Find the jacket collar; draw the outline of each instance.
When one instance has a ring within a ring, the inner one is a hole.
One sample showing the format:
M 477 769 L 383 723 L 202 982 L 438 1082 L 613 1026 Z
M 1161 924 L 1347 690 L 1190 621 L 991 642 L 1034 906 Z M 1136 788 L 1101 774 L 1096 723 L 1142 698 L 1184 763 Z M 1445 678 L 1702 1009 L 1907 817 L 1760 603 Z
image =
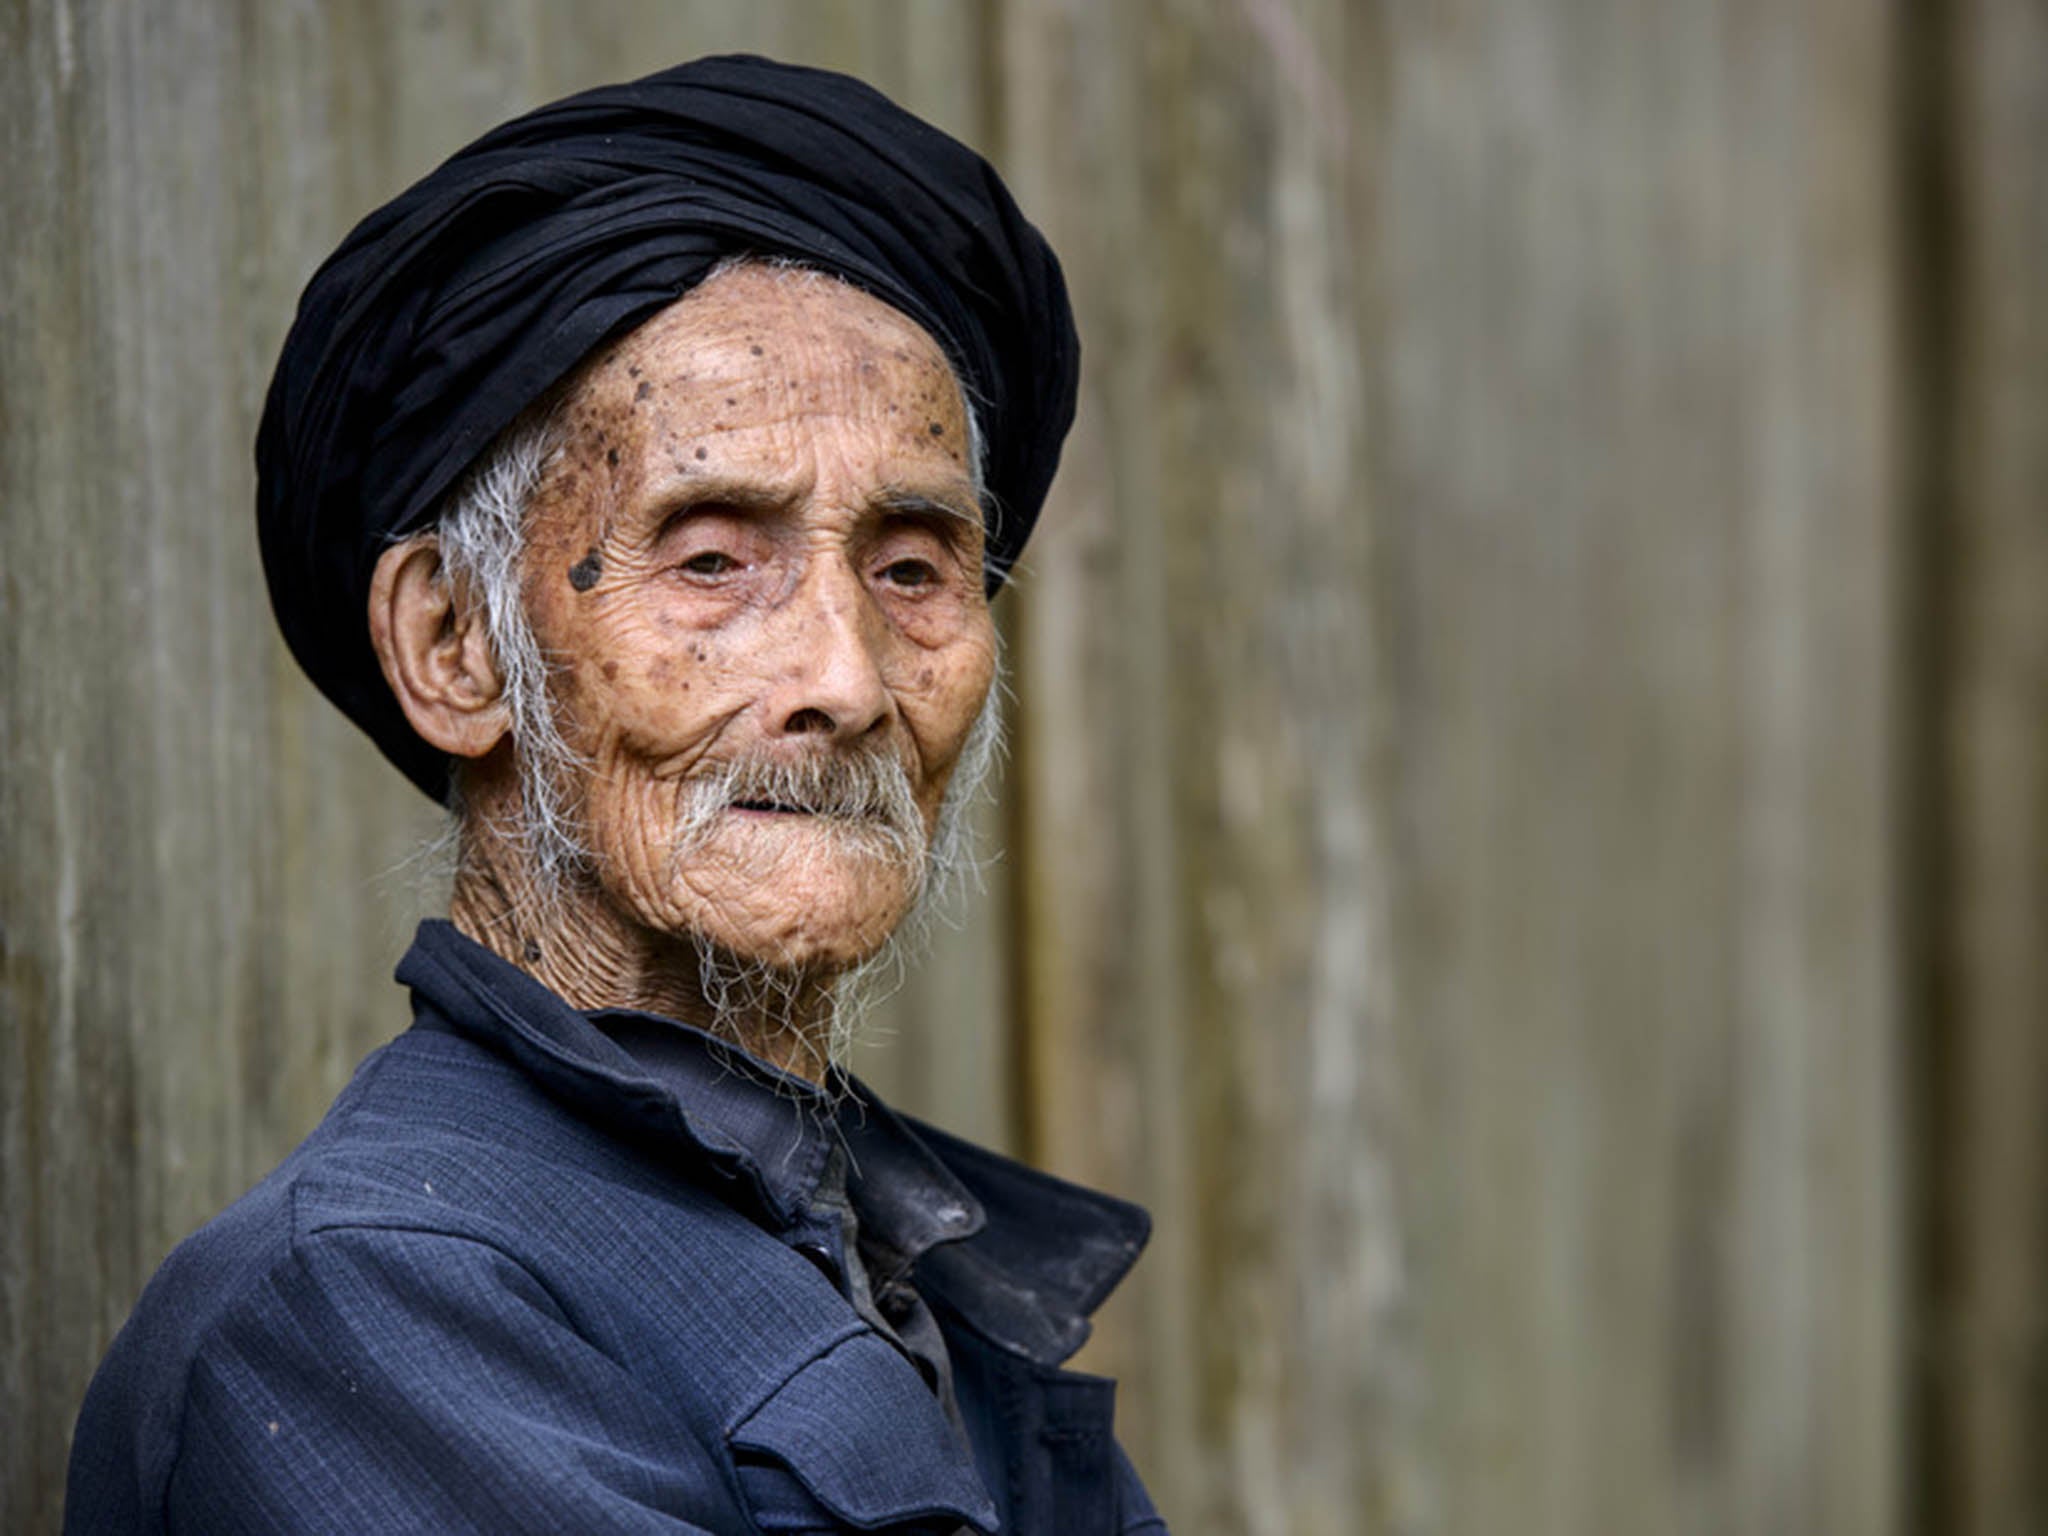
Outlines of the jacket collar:
M 620 1010 L 583 1015 L 534 978 L 440 920 L 428 920 L 397 969 L 421 1027 L 452 1029 L 509 1059 L 544 1091 L 613 1135 L 656 1146 L 701 1168 L 727 1197 L 779 1232 L 804 1222 L 835 1141 L 847 1148 L 851 1192 L 865 1229 L 899 1273 L 915 1267 L 918 1287 L 992 1342 L 1048 1367 L 1065 1360 L 1087 1339 L 1090 1315 L 1134 1263 L 1149 1233 L 1149 1217 L 1135 1205 L 1070 1184 L 893 1112 L 854 1078 L 832 1096 L 727 1042 L 680 1022 Z

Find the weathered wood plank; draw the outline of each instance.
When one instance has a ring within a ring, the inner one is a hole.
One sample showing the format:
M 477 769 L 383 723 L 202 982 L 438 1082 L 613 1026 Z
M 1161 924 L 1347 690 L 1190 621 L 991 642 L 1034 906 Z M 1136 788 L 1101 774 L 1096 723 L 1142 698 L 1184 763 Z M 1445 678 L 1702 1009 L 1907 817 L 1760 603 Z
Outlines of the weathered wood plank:
M 5 55 L 7 304 L 1 561 L 6 573 L 0 921 L 5 923 L 6 1036 L 17 1096 L 0 1111 L 6 1183 L 5 1445 L 0 1524 L 23 1530 L 53 1528 L 70 1419 L 93 1360 L 166 1247 L 282 1153 L 356 1057 L 400 1022 L 376 994 L 397 948 L 384 901 L 363 893 L 418 835 L 419 812 L 382 789 L 386 773 L 279 664 L 251 537 L 249 442 L 265 365 L 311 252 L 303 203 L 280 218 L 250 156 L 249 33 L 226 11 L 11 6 Z M 277 747 L 306 736 L 322 745 L 297 764 Z M 295 99 L 292 80 L 270 80 L 278 103 Z
M 1060 1167 L 1148 1195 L 1172 1234 L 1100 1355 L 1142 1390 L 1138 1448 L 1202 1530 L 1889 1530 L 1897 1524 L 1901 1287 L 1894 935 L 1896 423 L 1889 29 L 1876 7 L 1393 7 L 1376 39 L 1353 8 L 1248 4 L 1016 10 L 1006 26 L 1007 153 L 1075 271 L 1092 352 L 1086 419 L 1025 612 L 1023 930 L 1032 1147 Z
M 1895 622 L 1894 263 L 1888 29 L 1877 6 L 1470 7 L 1397 11 L 1385 203 L 1390 587 L 1400 602 L 1395 743 L 1404 834 L 1399 1011 L 1419 1117 L 1403 1171 L 1413 1184 L 1431 1475 L 1445 1529 L 1880 1532 L 1897 1528 L 1900 1278 L 1894 931 L 1895 686 L 1886 640 Z
M 2048 1041 L 2048 482 L 2048 161 L 2048 19 L 2039 6 L 1978 0 L 1929 10 L 1931 66 L 1945 71 L 1929 94 L 1943 131 L 1927 139 L 1943 157 L 1929 209 L 1933 276 L 1948 279 L 1927 362 L 1941 384 L 1929 404 L 1948 413 L 1920 542 L 1932 583 L 1930 698 L 1932 862 L 1925 912 L 1934 980 L 1925 1025 L 1928 1170 L 1924 1263 L 1932 1281 L 1922 1356 L 1929 1366 L 1926 1528 L 1966 1536 L 2012 1536 L 2048 1528 L 2048 1393 Z
M 1382 1529 L 1402 1500 L 1398 1423 L 1390 1408 L 1400 1345 L 1388 1318 L 1401 1259 L 1369 1069 L 1386 1027 L 1383 828 L 1371 781 L 1379 686 L 1365 377 L 1364 218 L 1375 146 L 1338 80 L 1372 79 L 1376 48 L 1355 6 L 1017 7 L 1004 33 L 1008 165 L 1069 263 L 1086 341 L 1082 424 L 1022 596 L 1021 850 L 1030 1148 L 1054 1167 L 1143 1197 L 1160 1220 L 1154 1253 L 1108 1314 L 1091 1358 L 1134 1387 L 1127 1434 L 1174 1517 L 1195 1531 Z

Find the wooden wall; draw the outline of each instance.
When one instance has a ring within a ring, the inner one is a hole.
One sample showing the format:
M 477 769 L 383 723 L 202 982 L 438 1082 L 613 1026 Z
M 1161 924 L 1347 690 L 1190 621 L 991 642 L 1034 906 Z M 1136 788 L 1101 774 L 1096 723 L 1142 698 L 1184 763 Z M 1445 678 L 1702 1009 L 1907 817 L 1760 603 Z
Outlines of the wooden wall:
M 1916 1256 L 1925 1304 L 1912 1338 L 1924 1371 L 1921 1510 L 1927 1530 L 2015 1532 L 2048 1528 L 2048 1039 L 2048 280 L 2048 8 L 2002 0 L 1962 0 L 1923 33 L 1934 128 L 1922 162 L 1918 370 L 1923 405 L 1916 514 L 1906 550 L 1928 587 L 1912 665 L 1925 711 L 1914 723 L 1922 881 L 1914 937 L 1925 958 L 1912 1024 L 1921 1154 Z
M 741 47 L 852 69 L 989 151 L 1067 260 L 1087 348 L 1081 426 L 1016 594 L 1003 600 L 1017 699 L 987 892 L 892 1003 L 867 1072 L 914 1109 L 1153 1206 L 1159 1236 L 1083 1360 L 1120 1376 L 1126 1440 L 1182 1536 L 1581 1535 L 2016 1536 L 2048 1527 L 2048 1036 L 2048 27 L 2028 0 L 1197 0 L 808 3 L 0 0 L 0 1529 L 54 1529 L 69 1423 L 91 1366 L 159 1257 L 303 1135 L 358 1056 L 405 1022 L 387 973 L 437 884 L 415 853 L 434 817 L 297 675 L 272 634 L 251 535 L 253 419 L 299 285 L 354 218 L 478 130 L 535 100 L 702 52 Z

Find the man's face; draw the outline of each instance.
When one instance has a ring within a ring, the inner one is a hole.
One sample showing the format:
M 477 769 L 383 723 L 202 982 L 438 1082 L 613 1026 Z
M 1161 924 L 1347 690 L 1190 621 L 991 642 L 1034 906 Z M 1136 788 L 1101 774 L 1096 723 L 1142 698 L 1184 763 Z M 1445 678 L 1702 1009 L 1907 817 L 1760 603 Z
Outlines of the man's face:
M 971 480 L 964 404 L 942 353 L 920 328 L 883 303 L 835 281 L 744 266 L 712 279 L 633 332 L 590 368 L 564 409 L 564 446 L 533 507 L 522 584 L 537 639 L 550 661 L 561 732 L 586 764 L 573 787 L 603 903 L 623 922 L 669 934 L 699 933 L 733 953 L 786 966 L 844 967 L 877 950 L 917 896 L 917 863 L 881 855 L 858 826 L 797 804 L 694 804 L 706 779 L 734 763 L 796 765 L 872 754 L 899 763 L 926 835 L 994 674 L 995 643 L 981 577 L 982 523 Z

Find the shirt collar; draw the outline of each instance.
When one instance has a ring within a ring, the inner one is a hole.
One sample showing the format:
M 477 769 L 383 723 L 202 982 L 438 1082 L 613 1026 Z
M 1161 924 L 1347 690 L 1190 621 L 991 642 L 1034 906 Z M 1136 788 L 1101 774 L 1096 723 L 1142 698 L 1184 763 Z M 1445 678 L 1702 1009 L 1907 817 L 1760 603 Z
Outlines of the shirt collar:
M 1137 1258 L 1149 1232 L 1149 1217 L 1135 1205 L 1056 1179 L 894 1112 L 855 1079 L 843 1079 L 835 1096 L 697 1028 L 653 1015 L 615 1009 L 583 1015 L 533 977 L 440 920 L 428 920 L 397 969 L 397 979 L 413 991 L 415 1014 L 427 1028 L 438 1022 L 507 1056 L 551 1095 L 621 1137 L 685 1152 L 738 1202 L 751 1206 L 779 1230 L 800 1222 L 814 1199 L 835 1139 L 847 1147 L 849 1197 L 866 1236 L 896 1276 L 915 1268 L 918 1288 L 993 1342 L 1049 1366 L 1073 1354 L 1091 1331 L 1087 1319 Z
M 903 1121 L 855 1078 L 837 1077 L 829 1094 L 698 1028 L 640 1011 L 608 1010 L 584 1016 L 609 1040 L 626 1051 L 640 1070 L 671 1091 L 697 1131 L 714 1130 L 753 1161 L 784 1205 L 799 1211 L 814 1201 L 835 1140 L 844 1150 L 844 1189 L 867 1247 L 878 1257 L 877 1282 L 901 1277 L 934 1245 L 973 1236 L 986 1222 L 979 1202 Z

